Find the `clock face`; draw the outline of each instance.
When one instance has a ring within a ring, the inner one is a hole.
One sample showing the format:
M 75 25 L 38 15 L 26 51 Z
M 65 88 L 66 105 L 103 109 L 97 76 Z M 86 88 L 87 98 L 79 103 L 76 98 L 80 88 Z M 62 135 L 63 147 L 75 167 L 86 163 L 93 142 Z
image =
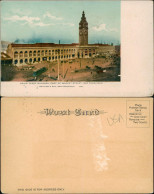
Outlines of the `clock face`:
M 84 30 L 83 33 L 86 34 L 87 34 L 87 30 Z

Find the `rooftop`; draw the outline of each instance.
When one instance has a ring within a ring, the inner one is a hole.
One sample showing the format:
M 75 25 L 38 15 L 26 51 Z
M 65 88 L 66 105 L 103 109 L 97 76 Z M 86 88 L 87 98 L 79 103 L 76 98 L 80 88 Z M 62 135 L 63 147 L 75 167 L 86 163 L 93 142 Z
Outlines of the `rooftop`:
M 50 47 L 65 46 L 73 46 L 80 45 L 78 43 L 66 44 L 62 44 L 48 43 L 41 43 L 27 44 L 16 44 L 12 43 L 11 46 L 14 47 Z
M 3 52 L 1 52 L 1 60 L 11 60 L 12 58 L 10 56 Z
M 23 47 L 21 48 L 28 47 L 56 47 L 71 46 L 71 47 L 74 46 L 79 46 L 79 43 L 66 44 L 62 44 L 48 43 L 41 43 L 27 44 L 19 44 L 11 43 L 10 45 L 13 47 Z M 109 44 L 102 44 L 96 43 L 98 44 L 93 44 L 83 45 L 84 47 L 89 46 L 109 46 Z

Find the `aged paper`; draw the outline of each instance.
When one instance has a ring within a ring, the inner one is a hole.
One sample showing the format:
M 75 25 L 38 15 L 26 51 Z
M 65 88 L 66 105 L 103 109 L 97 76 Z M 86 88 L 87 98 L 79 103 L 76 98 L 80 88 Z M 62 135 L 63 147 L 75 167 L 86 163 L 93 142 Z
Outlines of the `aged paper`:
M 2 149 L 1 153 L 2 159 L 1 165 L 2 193 L 72 193 L 151 193 L 153 188 L 153 111 L 152 113 L 153 102 L 151 98 L 111 98 L 51 98 L 2 98 Z

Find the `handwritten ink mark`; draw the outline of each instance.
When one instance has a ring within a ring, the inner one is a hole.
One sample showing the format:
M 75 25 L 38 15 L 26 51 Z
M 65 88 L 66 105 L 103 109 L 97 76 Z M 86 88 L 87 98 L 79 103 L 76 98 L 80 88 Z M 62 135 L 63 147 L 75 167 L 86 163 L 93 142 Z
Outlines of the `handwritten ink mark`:
M 121 114 L 116 115 L 116 113 L 114 116 L 107 118 L 108 123 L 111 127 L 113 124 L 120 123 L 122 119 L 123 120 L 124 120 Z

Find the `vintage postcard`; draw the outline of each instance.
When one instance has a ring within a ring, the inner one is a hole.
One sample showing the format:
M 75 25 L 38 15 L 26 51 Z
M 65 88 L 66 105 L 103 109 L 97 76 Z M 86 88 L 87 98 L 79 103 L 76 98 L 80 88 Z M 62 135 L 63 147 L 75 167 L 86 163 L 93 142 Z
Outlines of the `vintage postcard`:
M 153 92 L 152 82 L 153 74 L 152 70 L 153 66 L 153 58 L 152 45 L 153 41 L 152 14 L 152 2 L 148 1 L 139 2 L 125 1 L 1 1 L 1 68 L 2 96 L 150 96 Z
M 72 194 L 79 193 L 152 193 L 153 188 L 153 99 L 151 98 L 70 98 L 2 98 L 2 134 L 1 155 L 2 159 L 1 166 L 1 186 L 2 192 L 10 194 L 15 193 L 55 193 L 59 194 L 68 193 Z

